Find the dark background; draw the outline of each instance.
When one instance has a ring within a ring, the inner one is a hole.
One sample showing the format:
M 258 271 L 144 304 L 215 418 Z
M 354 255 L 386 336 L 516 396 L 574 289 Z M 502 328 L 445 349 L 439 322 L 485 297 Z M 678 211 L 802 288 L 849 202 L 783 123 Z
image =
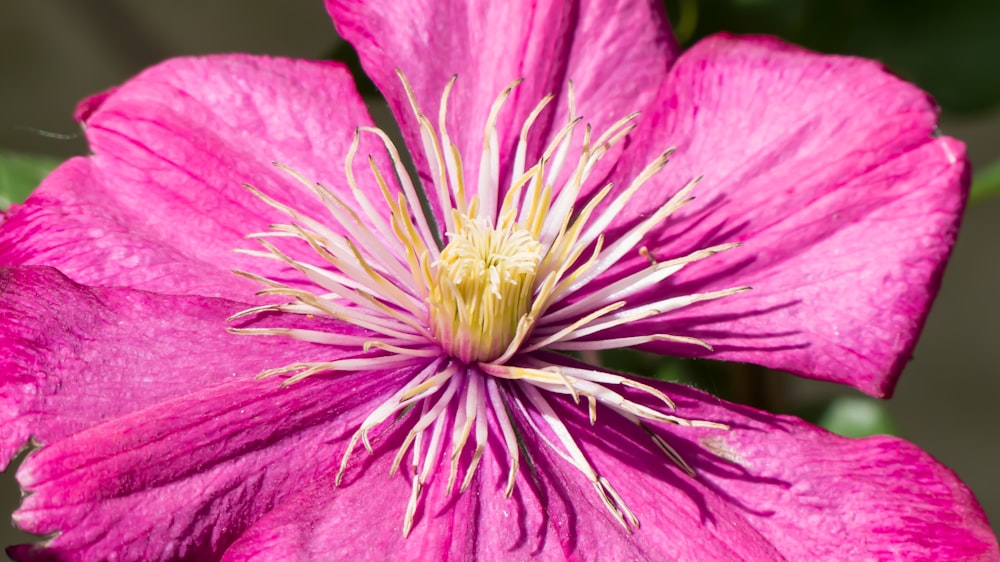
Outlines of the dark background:
M 176 55 L 221 52 L 246 52 L 314 58 L 343 52 L 320 0 L 174 0 L 170 2 L 127 2 L 123 0 L 0 0 L 0 149 L 64 157 L 87 152 L 71 115 L 77 100 L 121 82 L 150 64 Z M 681 39 L 689 42 L 717 30 L 776 33 L 817 50 L 873 57 L 932 93 L 943 107 L 941 131 L 966 141 L 978 175 L 1000 159 L 1000 42 L 993 34 L 1000 23 L 1000 2 L 967 0 L 948 3 L 832 0 L 670 0 L 668 7 Z M 854 417 L 888 412 L 895 433 L 916 443 L 952 468 L 973 489 L 997 530 L 1000 519 L 1000 424 L 997 420 L 1000 379 L 997 375 L 1000 358 L 1000 263 L 996 242 L 1000 237 L 1000 198 L 979 197 L 970 207 L 948 273 L 913 362 L 909 365 L 892 400 L 882 406 L 852 410 Z M 795 411 L 833 396 L 861 396 L 850 390 L 769 372 L 752 383 L 764 388 L 775 410 Z M 8 474 L 0 483 L 0 519 L 7 521 L 17 502 L 18 490 Z M 0 521 L 0 544 L 24 540 L 6 522 Z

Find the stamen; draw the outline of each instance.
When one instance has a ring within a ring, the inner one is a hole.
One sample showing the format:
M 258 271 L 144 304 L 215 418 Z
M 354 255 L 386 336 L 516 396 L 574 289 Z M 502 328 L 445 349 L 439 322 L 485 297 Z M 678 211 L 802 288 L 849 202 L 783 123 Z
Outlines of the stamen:
M 396 176 L 400 183 L 410 206 L 414 211 L 413 215 L 416 220 L 423 243 L 427 247 L 434 247 L 436 243 L 436 238 L 428 222 L 428 217 L 422 212 L 417 211 L 422 209 L 421 198 L 417 193 L 401 159 L 398 151 L 388 135 L 380 129 L 369 127 L 360 127 L 359 130 L 377 135 L 384 145 L 390 157 Z
M 663 440 L 663 438 L 657 434 L 645 424 L 639 421 L 638 425 L 649 434 L 657 448 L 663 452 L 674 464 L 689 476 L 693 478 L 697 476 L 694 470 L 681 456 L 676 450 Z
M 355 348 L 373 343 L 370 336 L 354 336 L 345 334 L 304 329 L 274 328 L 227 328 L 228 332 L 241 335 L 260 336 L 272 336 L 279 335 L 306 342 L 349 348 Z M 398 343 L 427 343 L 423 338 L 416 338 L 410 341 L 394 340 Z M 378 347 L 395 347 L 386 342 L 378 342 Z M 406 351 L 415 351 L 407 348 Z
M 482 389 L 482 377 L 476 376 L 470 376 L 470 394 L 473 398 L 476 408 L 476 424 L 475 434 L 476 446 L 461 486 L 460 492 L 464 492 L 469 486 L 484 451 L 488 437 L 487 402 L 487 397 Z
M 452 75 L 442 93 L 439 115 L 439 126 L 441 137 L 441 146 L 446 148 L 447 155 L 444 159 L 446 165 L 447 179 L 443 178 L 438 188 L 441 199 L 446 202 L 442 208 L 446 209 L 452 206 L 448 201 L 454 201 L 454 208 L 463 214 L 467 212 L 467 203 L 464 185 L 464 171 L 461 165 L 461 159 L 457 147 L 451 141 L 447 133 L 446 118 L 450 94 L 457 80 L 457 75 Z M 448 224 L 449 231 L 454 228 L 455 224 Z M 448 190 L 451 185 L 452 191 Z
M 588 324 L 594 320 L 621 308 L 626 304 L 623 300 L 606 306 L 587 315 L 557 332 L 526 347 L 524 351 L 528 352 L 540 349 L 552 343 L 568 339 L 568 335 L 577 331 L 580 327 Z
M 651 335 L 616 338 L 603 338 L 599 340 L 571 341 L 561 341 L 552 343 L 548 347 L 555 350 L 574 351 L 617 349 L 637 346 L 657 341 L 668 341 L 676 343 L 695 345 L 713 351 L 712 346 L 702 340 L 693 337 L 664 334 L 649 334 Z
M 358 430 L 353 434 L 342 457 L 340 469 L 335 480 L 335 485 L 339 486 L 346 471 L 348 461 L 352 452 L 359 440 L 362 440 L 367 451 L 373 455 L 373 450 L 367 438 L 367 433 L 382 423 L 395 413 L 407 407 L 412 403 L 404 398 L 412 389 L 427 380 L 431 373 L 438 369 L 441 364 L 440 360 L 431 363 L 416 375 L 386 401 L 372 412 L 362 423 Z M 448 380 L 454 372 L 454 369 L 450 368 L 436 374 L 437 384 Z
M 554 451 L 579 470 L 591 481 L 605 506 L 612 515 L 627 531 L 631 532 L 632 528 L 638 526 L 638 522 L 634 515 L 604 478 L 597 473 L 586 458 L 568 429 L 561 421 L 546 399 L 533 386 L 523 386 L 522 390 L 525 396 L 555 435 L 559 441 L 561 448 L 549 440 L 548 436 L 537 426 L 531 413 L 520 403 L 524 417 L 535 429 L 537 433 Z
M 492 104 L 484 132 L 484 145 L 479 168 L 479 180 L 477 193 L 482 205 L 482 216 L 490 225 L 494 224 L 497 213 L 497 195 L 499 188 L 499 144 L 496 127 L 496 122 L 501 108 L 514 89 L 524 80 L 518 79 L 507 86 Z
M 353 238 L 373 252 L 374 262 L 399 279 L 408 277 L 409 273 L 399 259 L 388 251 L 384 240 L 377 237 L 351 208 L 331 191 L 317 183 L 311 183 L 295 171 L 279 163 L 273 165 L 291 175 L 308 188 L 324 202 L 326 208 L 337 222 L 347 230 L 348 236 Z M 361 195 L 360 200 L 366 199 Z
M 451 399 L 457 391 L 457 381 L 456 377 L 450 377 L 447 386 L 433 406 L 428 408 L 429 401 L 422 401 L 425 407 L 424 411 L 414 426 L 407 435 L 403 443 L 398 450 L 391 467 L 390 471 L 390 475 L 394 474 L 400 465 L 407 450 L 417 437 L 435 421 L 444 412 L 446 407 L 450 404 Z M 415 453 L 414 458 L 420 457 Z
M 557 291 L 557 296 L 565 296 L 578 290 L 616 263 L 630 250 L 635 247 L 648 232 L 667 217 L 692 199 L 686 198 L 699 179 L 695 179 L 690 182 L 647 219 L 643 221 L 609 246 L 601 253 L 596 264 L 591 269 L 563 291 Z M 580 244 L 590 244 L 592 229 L 581 236 Z M 610 205 L 615 208 L 624 206 L 616 201 Z M 605 210 L 605 217 L 612 212 Z
M 553 94 L 548 94 L 539 102 L 526 119 L 521 130 L 512 168 L 513 172 L 512 177 L 517 178 L 524 175 L 526 154 L 528 145 L 528 137 L 532 126 L 541 113 L 545 108 L 555 97 Z
M 684 257 L 664 262 L 654 262 L 650 268 L 625 277 L 620 280 L 605 287 L 572 304 L 564 306 L 544 317 L 545 324 L 569 317 L 584 310 L 589 310 L 606 304 L 610 302 L 618 301 L 640 292 L 670 277 L 687 265 L 740 245 L 733 243 L 720 245 L 694 252 Z

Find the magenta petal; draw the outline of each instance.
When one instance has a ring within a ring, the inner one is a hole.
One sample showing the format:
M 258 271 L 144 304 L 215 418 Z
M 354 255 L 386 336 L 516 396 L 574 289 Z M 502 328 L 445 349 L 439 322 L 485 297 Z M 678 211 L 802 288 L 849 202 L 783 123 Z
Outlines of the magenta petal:
M 334 377 L 317 377 L 283 388 L 278 380 L 257 381 L 243 376 L 106 422 L 57 442 L 28 457 L 17 474 L 22 487 L 31 492 L 14 516 L 19 526 L 33 533 L 60 533 L 42 548 L 23 547 L 18 556 L 75 560 L 197 560 L 216 559 L 241 532 L 302 485 L 336 470 L 343 452 L 345 436 L 349 436 L 386 390 L 411 373 L 403 371 L 392 373 L 370 371 Z
M 644 524 L 631 540 L 639 552 L 652 553 L 668 547 L 667 559 L 730 559 L 735 555 L 702 556 L 703 548 L 760 548 L 759 554 L 738 553 L 737 558 L 767 557 L 767 549 L 788 560 L 1000 560 L 996 539 L 977 501 L 955 474 L 910 443 L 891 437 L 852 439 L 839 437 L 792 417 L 774 415 L 735 405 L 683 386 L 654 383 L 675 400 L 682 416 L 728 424 L 731 430 L 657 427 L 657 431 L 699 474 L 694 480 L 679 472 L 649 444 L 648 434 L 608 413 L 598 414 L 609 427 L 593 430 L 584 410 L 567 402 L 558 411 L 582 439 L 595 468 L 608 477 Z M 598 550 L 627 538 L 623 533 L 612 534 L 614 527 L 602 524 L 579 537 L 595 537 L 581 547 Z M 554 459 L 551 471 L 569 487 L 580 481 L 575 472 Z M 731 539 L 731 533 L 751 530 L 760 537 L 751 544 Z M 590 487 L 583 482 L 577 494 L 587 493 Z
M 94 288 L 77 285 L 56 271 L 45 267 L 4 267 L 0 269 L 0 428 L 0 465 L 4 466 L 31 436 L 42 445 L 52 443 L 92 425 L 166 400 L 238 379 L 251 379 L 259 372 L 309 358 L 330 358 L 337 349 L 278 337 L 262 339 L 227 333 L 225 319 L 248 306 L 220 299 L 158 295 L 135 290 Z M 335 330 L 339 327 L 328 324 L 324 329 Z
M 916 342 L 952 246 L 969 182 L 963 144 L 946 137 L 934 137 L 937 109 L 922 91 L 892 76 L 875 63 L 853 58 L 816 55 L 767 38 L 713 37 L 698 44 L 680 58 L 660 92 L 655 112 L 625 156 L 622 168 L 636 170 L 666 146 L 677 146 L 677 153 L 657 180 L 659 189 L 647 189 L 619 219 L 620 226 L 629 223 L 695 176 L 706 175 L 693 192 L 696 200 L 671 219 L 648 245 L 658 258 L 667 259 L 716 244 L 740 242 L 741 246 L 692 266 L 674 277 L 674 291 L 683 294 L 750 285 L 752 291 L 665 315 L 633 329 L 699 337 L 715 347 L 714 358 L 753 362 L 811 377 L 850 384 L 874 395 L 888 395 Z M 686 355 L 698 353 L 694 348 L 660 346 L 655 349 Z
M 259 285 L 219 268 L 217 263 L 198 258 L 157 234 L 139 229 L 139 217 L 124 218 L 108 194 L 109 186 L 105 175 L 95 165 L 93 158 L 75 158 L 63 164 L 48 176 L 28 203 L 11 213 L 0 229 L 0 264 L 40 264 L 56 266 L 80 282 L 142 288 L 180 294 L 222 295 L 247 298 L 259 289 Z M 233 242 L 230 252 L 237 245 L 247 247 L 246 241 Z M 198 239 L 207 240 L 212 234 L 194 234 Z M 176 241 L 186 245 L 188 240 L 182 236 L 175 236 Z
M 645 105 L 655 92 L 647 86 L 661 81 L 678 50 L 660 2 L 581 0 L 569 2 L 474 2 L 327 0 L 327 7 L 340 34 L 355 46 L 367 73 L 387 98 L 421 171 L 427 170 L 418 128 L 395 69 L 406 72 L 424 112 L 436 126 L 442 90 L 453 75 L 458 77 L 449 104 L 449 133 L 463 155 L 469 186 L 475 188 L 486 120 L 491 105 L 503 88 L 516 79 L 525 79 L 508 102 L 497 125 L 502 151 L 501 170 L 506 170 L 503 159 L 510 159 L 524 118 L 545 95 L 552 93 L 559 96 L 553 103 L 562 125 L 567 113 L 566 97 L 569 80 L 576 84 L 578 110 L 599 130 Z M 547 111 L 536 126 L 543 138 L 555 115 Z
M 333 472 L 298 490 L 295 496 L 262 518 L 228 549 L 222 560 L 226 562 L 257 560 L 386 560 L 402 561 L 478 559 L 475 544 L 480 534 L 493 532 L 478 526 L 477 515 L 483 504 L 506 502 L 493 490 L 472 490 L 451 499 L 445 492 L 442 474 L 448 469 L 446 461 L 439 464 L 437 476 L 424 491 L 423 507 L 417 511 L 418 522 L 408 537 L 403 536 L 403 516 L 411 491 L 409 476 L 398 474 L 390 479 L 389 472 L 401 432 L 397 430 L 395 438 L 386 443 L 376 443 L 376 457 L 363 457 L 352 463 L 341 485 L 336 487 Z
M 52 174 L 23 206 L 10 213 L 0 232 L 0 264 L 54 265 L 79 282 L 98 285 L 124 285 L 167 293 L 188 293 L 244 299 L 253 284 L 238 282 L 228 271 L 234 268 L 263 272 L 274 264 L 232 252 L 235 247 L 254 248 L 243 236 L 265 229 L 282 217 L 242 186 L 245 182 L 320 218 L 327 217 L 316 197 L 271 164 L 278 161 L 332 188 L 344 188 L 344 158 L 357 126 L 372 124 L 347 70 L 340 64 L 236 55 L 171 60 L 150 69 L 119 88 L 84 102 L 80 115 L 95 157 L 72 160 Z M 376 153 L 375 144 L 364 144 L 361 154 Z
M 996 540 L 981 509 L 972 494 L 951 471 L 909 443 L 888 436 L 858 440 L 839 437 L 792 417 L 778 416 L 729 403 L 685 386 L 652 382 L 675 401 L 681 416 L 729 424 L 730 430 L 651 425 L 699 474 L 692 480 L 653 446 L 647 433 L 609 411 L 600 409 L 596 426 L 590 424 L 585 408 L 563 399 L 555 408 L 599 473 L 607 477 L 639 519 L 641 528 L 629 535 L 606 512 L 587 481 L 547 447 L 537 446 L 537 474 L 547 485 L 548 524 L 536 516 L 526 525 L 574 529 L 556 533 L 547 540 L 560 540 L 565 553 L 622 552 L 621 559 L 712 560 L 869 560 L 898 559 L 931 561 L 958 560 L 1000 560 Z

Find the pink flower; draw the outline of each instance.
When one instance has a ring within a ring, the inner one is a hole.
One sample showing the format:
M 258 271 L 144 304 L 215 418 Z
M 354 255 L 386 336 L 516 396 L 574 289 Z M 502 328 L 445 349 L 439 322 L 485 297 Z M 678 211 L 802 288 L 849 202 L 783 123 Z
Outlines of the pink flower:
M 925 94 L 868 61 L 816 55 L 767 38 L 714 37 L 679 56 L 663 15 L 643 2 L 457 4 L 329 1 L 329 12 L 393 107 L 420 176 L 412 185 L 369 118 L 345 68 L 337 64 L 234 55 L 169 61 L 82 105 L 79 114 L 95 155 L 64 163 L 0 228 L 1 453 L 6 463 L 31 437 L 40 445 L 17 473 L 28 494 L 14 519 L 29 532 L 56 535 L 41 546 L 14 547 L 18 559 L 265 559 L 810 559 L 997 560 L 996 540 L 973 496 L 951 472 L 915 447 L 895 438 L 844 439 L 794 419 L 729 404 L 688 387 L 609 374 L 552 351 L 639 345 L 673 355 L 753 362 L 888 395 L 915 342 L 952 244 L 968 183 L 962 144 L 933 134 L 937 111 Z M 423 218 L 415 184 L 425 189 L 431 218 Z M 250 252 L 247 234 L 265 249 Z

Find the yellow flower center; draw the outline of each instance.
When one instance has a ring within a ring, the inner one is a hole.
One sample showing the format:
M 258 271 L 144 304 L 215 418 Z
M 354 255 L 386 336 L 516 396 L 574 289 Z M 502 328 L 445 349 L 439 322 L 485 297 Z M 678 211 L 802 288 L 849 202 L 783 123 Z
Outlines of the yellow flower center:
M 455 231 L 449 233 L 449 241 L 437 262 L 436 277 L 430 295 L 430 323 L 435 337 L 451 355 L 465 362 L 489 362 L 502 355 L 515 336 L 519 322 L 529 311 L 538 267 L 543 251 L 542 245 L 526 230 L 515 223 L 493 227 L 483 217 L 471 218 L 457 213 Z

